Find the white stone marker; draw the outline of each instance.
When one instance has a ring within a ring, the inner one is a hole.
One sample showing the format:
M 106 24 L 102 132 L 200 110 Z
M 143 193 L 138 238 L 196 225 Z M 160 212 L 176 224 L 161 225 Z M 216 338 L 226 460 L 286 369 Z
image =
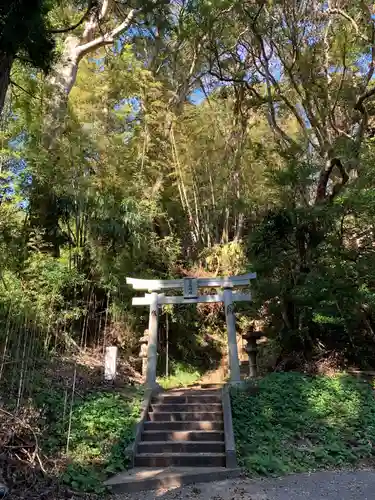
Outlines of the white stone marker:
M 104 377 L 105 381 L 114 381 L 116 377 L 117 360 L 117 356 L 118 348 L 115 346 L 109 346 L 105 349 L 104 372 Z

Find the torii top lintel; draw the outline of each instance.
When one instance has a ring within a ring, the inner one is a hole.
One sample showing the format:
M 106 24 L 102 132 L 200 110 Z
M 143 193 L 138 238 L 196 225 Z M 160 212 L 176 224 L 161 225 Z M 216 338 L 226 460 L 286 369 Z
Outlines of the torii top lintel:
M 199 278 L 187 278 L 166 280 L 139 279 L 128 277 L 126 279 L 126 283 L 132 286 L 134 290 L 157 291 L 171 289 L 183 289 L 187 280 L 194 280 L 198 288 L 201 287 L 213 287 L 232 288 L 238 286 L 249 286 L 251 279 L 256 279 L 256 273 L 249 273 L 243 275 L 227 277 Z

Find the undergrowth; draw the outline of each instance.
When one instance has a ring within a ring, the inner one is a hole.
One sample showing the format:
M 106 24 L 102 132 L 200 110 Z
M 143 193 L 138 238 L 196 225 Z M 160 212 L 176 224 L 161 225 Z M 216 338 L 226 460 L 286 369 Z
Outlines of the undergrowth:
M 186 387 L 195 384 L 200 380 L 201 376 L 200 372 L 189 365 L 183 364 L 178 362 L 174 362 L 172 366 L 172 374 L 167 377 L 158 377 L 157 381 L 162 388 L 166 389 L 170 389 L 178 387 Z
M 38 395 L 38 403 L 44 410 L 48 424 L 44 446 L 45 454 L 51 456 L 60 454 L 66 465 L 61 472 L 62 481 L 77 491 L 100 493 L 104 491 L 103 481 L 113 473 L 126 469 L 128 459 L 124 450 L 134 437 L 135 426 L 140 415 L 143 392 L 142 388 L 129 388 L 125 392 L 119 393 L 107 391 L 93 392 L 83 396 L 76 396 L 71 410 L 64 416 L 64 399 L 58 391 L 46 393 L 42 392 Z
M 296 373 L 273 373 L 258 382 L 256 388 L 249 386 L 246 390 L 232 389 L 231 395 L 234 428 L 240 465 L 247 469 L 251 474 L 272 475 L 308 471 L 324 468 L 331 468 L 358 463 L 375 455 L 375 400 L 370 385 L 344 374 L 332 377 L 318 376 L 309 376 Z

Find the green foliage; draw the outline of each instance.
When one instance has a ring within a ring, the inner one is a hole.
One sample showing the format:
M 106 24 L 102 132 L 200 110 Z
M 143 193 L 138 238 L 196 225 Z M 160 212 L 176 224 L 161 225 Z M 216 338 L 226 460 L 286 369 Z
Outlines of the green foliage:
M 248 390 L 233 389 L 231 394 L 234 427 L 238 454 L 240 462 L 250 473 L 263 475 L 310 471 L 322 468 L 334 468 L 350 464 L 357 464 L 360 460 L 372 457 L 375 438 L 375 402 L 371 387 L 365 383 L 347 375 L 343 374 L 332 377 L 319 376 L 313 377 L 296 373 L 273 373 L 253 384 L 249 385 Z
M 183 375 L 182 372 L 197 372 L 202 373 L 208 370 L 216 368 L 220 362 L 222 355 L 223 345 L 225 345 L 224 332 L 225 319 L 222 306 L 218 304 L 200 305 L 175 305 L 168 307 L 163 307 L 163 315 L 160 324 L 158 369 L 159 375 L 165 375 L 166 366 L 167 346 L 168 341 L 168 354 L 172 373 L 175 367 L 182 375 L 186 379 L 192 378 L 190 374 Z
M 43 442 L 44 451 L 48 453 L 60 453 L 68 463 L 62 474 L 62 481 L 78 491 L 100 493 L 104 491 L 103 483 L 106 478 L 115 473 L 126 469 L 128 460 L 125 450 L 134 437 L 135 427 L 140 415 L 143 393 L 143 389 L 127 389 L 125 393 L 103 392 L 88 393 L 84 398 L 75 396 L 71 409 L 63 393 L 56 389 L 52 389 L 47 392 L 41 388 L 35 395 L 35 401 L 39 408 L 42 408 L 45 421 L 45 432 L 46 438 Z
M 208 272 L 215 273 L 220 275 L 227 276 L 242 274 L 246 271 L 246 266 L 247 262 L 244 247 L 240 242 L 232 242 L 221 245 L 218 244 L 210 248 L 205 249 L 199 257 L 205 261 L 205 268 Z
M 349 363 L 366 368 L 372 367 L 373 343 L 368 339 L 371 335 L 373 319 L 372 293 L 374 277 L 372 272 L 375 256 L 371 233 L 372 202 L 371 197 L 373 182 L 366 174 L 373 170 L 370 164 L 364 163 L 364 176 L 350 186 L 331 204 L 309 206 L 305 204 L 305 194 L 310 188 L 310 181 L 296 178 L 292 181 L 295 164 L 288 165 L 283 176 L 271 176 L 270 180 L 279 192 L 276 207 L 266 212 L 254 229 L 249 239 L 248 254 L 252 270 L 257 271 L 255 305 L 264 321 L 268 335 L 277 340 L 281 348 L 281 357 L 297 351 L 308 360 L 336 351 Z M 290 169 L 290 179 L 285 184 Z
M 52 327 L 68 326 L 74 319 L 78 319 L 85 313 L 86 305 L 77 300 L 77 290 L 81 290 L 85 282 L 85 277 L 75 268 L 69 265 L 69 255 L 65 252 L 58 260 L 47 254 L 35 250 L 24 263 L 24 269 L 18 273 L 7 270 L 3 271 L 3 278 L 0 284 L 0 300 L 4 309 L 14 309 L 14 317 L 25 318 L 29 321 L 33 320 L 40 330 L 45 332 Z M 27 286 L 22 285 L 27 282 Z
M 126 399 L 120 394 L 104 393 L 94 395 L 82 404 L 73 409 L 71 421 L 71 433 L 69 439 L 69 450 L 68 457 L 73 463 L 69 465 L 63 479 L 75 489 L 86 491 L 97 491 L 100 486 L 99 481 L 108 476 L 126 468 L 127 460 L 125 449 L 133 438 L 135 427 L 141 411 L 141 393 L 139 393 L 130 401 Z
M 197 383 L 201 377 L 201 373 L 192 366 L 181 362 L 176 361 L 171 363 L 171 368 L 170 366 L 171 374 L 167 377 L 159 377 L 156 381 L 165 389 L 169 389 L 177 387 L 186 387 Z
M 27 59 L 34 65 L 44 70 L 48 69 L 51 61 L 54 44 L 52 39 L 52 35 L 48 31 L 46 18 L 49 11 L 53 5 L 50 0 L 8 0 L 1 3 L 0 12 L 0 51 L 3 56 L 5 54 L 13 59 L 16 55 Z

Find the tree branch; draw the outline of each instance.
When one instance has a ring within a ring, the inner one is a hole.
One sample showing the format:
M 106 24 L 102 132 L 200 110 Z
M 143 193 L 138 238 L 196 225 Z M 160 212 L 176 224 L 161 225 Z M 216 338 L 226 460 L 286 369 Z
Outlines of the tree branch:
M 325 12 L 328 14 L 338 14 L 340 15 L 350 22 L 355 30 L 357 35 L 362 39 L 368 42 L 369 41 L 367 37 L 363 35 L 362 35 L 356 22 L 352 17 L 343 10 L 339 8 L 330 8 Z
M 212 48 L 212 52 L 214 52 L 215 58 L 214 62 L 210 59 L 209 64 L 208 74 L 216 78 L 220 81 L 229 83 L 240 84 L 244 85 L 251 93 L 254 96 L 258 99 L 260 104 L 263 104 L 267 102 L 267 99 L 262 96 L 248 81 L 241 78 L 236 78 L 231 76 L 229 77 L 224 75 L 222 67 L 220 63 L 220 56 L 215 45 Z M 212 68 L 215 61 L 218 71 L 217 74 L 216 70 Z
M 341 177 L 341 182 L 334 184 L 331 195 L 330 195 L 329 199 L 330 203 L 342 189 L 345 186 L 349 179 L 349 176 L 346 171 L 340 160 L 341 159 L 335 159 L 335 165 L 338 169 L 340 173 Z
M 280 59 L 280 52 L 275 44 L 271 41 L 270 45 L 272 52 L 269 56 L 267 55 L 263 38 L 257 29 L 256 22 L 252 22 L 252 30 L 257 40 L 260 51 L 258 58 L 264 70 L 268 96 L 268 102 L 271 103 L 272 98 L 271 88 L 271 84 L 276 91 L 278 96 L 285 104 L 293 114 L 300 126 L 302 131 L 310 144 L 311 140 L 308 135 L 304 121 L 302 117 L 296 108 L 281 90 L 279 83 L 272 73 L 269 66 L 269 62 L 272 57 L 273 51 L 276 50 L 278 56 Z M 272 107 L 270 106 L 272 125 L 276 126 L 276 115 L 274 106 L 272 102 Z M 283 131 L 282 135 L 284 139 L 289 136 Z M 295 144 L 295 141 L 289 137 L 289 142 Z M 278 125 L 276 130 L 280 133 L 280 128 Z M 295 83 L 292 77 L 292 84 Z
M 346 74 L 347 69 L 346 62 L 346 40 L 345 38 L 343 57 L 343 70 L 341 74 L 339 86 L 335 97 L 335 101 L 332 108 L 329 113 L 331 126 L 337 132 L 336 122 L 335 117 L 335 112 L 338 102 L 339 97 L 341 93 Z
M 371 43 L 371 61 L 369 65 L 369 69 L 366 77 L 365 88 L 366 88 L 373 76 L 375 68 L 375 26 L 373 22 L 372 26 Z
M 112 0 L 102 0 L 100 12 L 96 9 L 92 14 L 86 24 L 82 37 L 83 42 L 87 43 L 93 40 L 95 32 L 98 27 L 100 31 L 100 24 L 105 18 L 109 11 Z M 99 0 L 93 0 L 96 2 Z
M 349 177 L 340 159 L 338 158 L 332 158 L 327 160 L 326 165 L 321 171 L 319 176 L 317 189 L 315 203 L 317 204 L 323 202 L 327 200 L 327 186 L 331 175 L 334 168 L 337 167 L 340 173 L 341 177 L 341 182 L 334 185 L 332 192 L 329 198 L 331 202 L 333 199 L 348 181 Z
M 366 113 L 366 110 L 364 105 L 366 100 L 375 95 L 375 87 L 372 87 L 372 88 L 361 94 L 357 100 L 355 105 L 354 108 L 362 113 Z
M 101 47 L 105 45 L 112 44 L 116 36 L 120 34 L 124 31 L 130 26 L 135 15 L 138 10 L 133 8 L 129 12 L 125 20 L 110 32 L 98 37 L 93 40 L 82 45 L 77 48 L 78 57 L 80 58 L 88 53 Z
M 306 88 L 304 86 L 304 95 L 299 88 L 298 83 L 295 78 L 295 72 L 293 72 L 293 66 L 289 66 L 286 61 L 281 55 L 281 51 L 276 47 L 274 48 L 288 75 L 290 82 L 297 94 L 300 98 L 307 117 L 311 124 L 315 129 L 315 134 L 318 140 L 320 149 L 324 148 L 324 142 L 322 138 L 322 135 L 319 124 L 315 116 L 309 103 L 309 97 L 307 94 Z M 289 107 L 295 116 L 305 137 L 308 142 L 314 149 L 318 149 L 318 147 L 311 138 L 308 133 L 307 128 L 301 116 L 299 120 L 295 113 L 291 107 L 296 108 L 290 103 Z M 281 94 L 281 90 L 277 82 L 275 81 L 277 86 L 278 92 L 285 103 L 285 99 Z M 316 107 L 319 111 L 317 104 Z
M 106 15 L 108 11 L 110 4 L 110 0 L 103 0 L 102 7 L 99 16 L 99 21 L 101 21 Z
M 59 28 L 50 30 L 47 32 L 54 34 L 64 33 L 69 32 L 74 30 L 82 24 L 88 17 L 90 13 L 96 4 L 96 0 L 89 0 L 89 4 L 85 13 L 79 21 L 75 24 L 69 27 L 65 28 Z
M 10 79 L 10 84 L 18 88 L 28 95 L 34 99 L 36 96 L 34 95 L 30 92 L 24 88 L 20 85 L 15 82 L 13 81 L 15 80 Z

